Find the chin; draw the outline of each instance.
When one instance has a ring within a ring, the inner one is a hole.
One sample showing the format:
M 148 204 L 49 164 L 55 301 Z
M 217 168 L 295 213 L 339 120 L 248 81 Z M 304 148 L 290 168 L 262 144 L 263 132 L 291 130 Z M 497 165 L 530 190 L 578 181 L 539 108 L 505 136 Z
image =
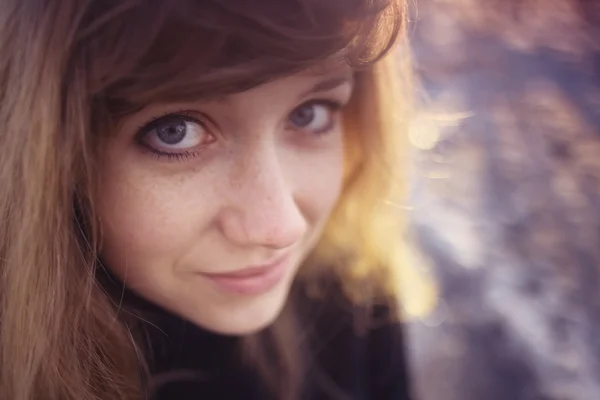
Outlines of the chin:
M 246 301 L 240 305 L 232 306 L 226 306 L 220 309 L 210 319 L 205 314 L 204 318 L 188 318 L 194 323 L 200 327 L 219 334 L 231 336 L 244 336 L 253 334 L 259 332 L 268 327 L 279 317 L 285 305 L 288 293 L 275 293 L 265 299 L 258 299 Z

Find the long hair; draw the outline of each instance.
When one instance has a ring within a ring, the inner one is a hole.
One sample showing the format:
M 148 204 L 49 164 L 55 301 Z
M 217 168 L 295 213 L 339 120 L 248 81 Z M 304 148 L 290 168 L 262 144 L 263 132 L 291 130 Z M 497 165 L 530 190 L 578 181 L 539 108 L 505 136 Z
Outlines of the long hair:
M 94 399 L 129 400 L 145 398 L 144 357 L 130 319 L 120 311 L 119 300 L 106 291 L 97 279 L 97 255 L 103 237 L 94 208 L 96 155 L 102 149 L 103 137 L 123 116 L 156 101 L 208 98 L 243 91 L 273 79 L 319 65 L 326 60 L 343 61 L 356 68 L 357 88 L 346 115 L 347 147 L 345 189 L 320 244 L 302 268 L 302 279 L 309 281 L 326 266 L 338 274 L 349 297 L 366 304 L 378 297 L 395 294 L 390 279 L 397 265 L 398 207 L 393 195 L 400 187 L 397 173 L 406 114 L 391 93 L 393 82 L 407 85 L 408 67 L 398 68 L 389 50 L 404 29 L 405 7 L 401 0 L 200 0 L 100 0 L 0 0 L 0 243 L 0 398 L 13 400 L 54 399 Z M 283 365 L 282 371 L 262 371 L 279 375 L 281 397 L 290 398 L 297 387 L 299 371 L 290 340 L 295 335 L 293 311 L 288 310 L 261 337 L 247 339 L 259 343 L 267 337 Z M 409 93 L 409 86 L 399 86 L 400 92 Z

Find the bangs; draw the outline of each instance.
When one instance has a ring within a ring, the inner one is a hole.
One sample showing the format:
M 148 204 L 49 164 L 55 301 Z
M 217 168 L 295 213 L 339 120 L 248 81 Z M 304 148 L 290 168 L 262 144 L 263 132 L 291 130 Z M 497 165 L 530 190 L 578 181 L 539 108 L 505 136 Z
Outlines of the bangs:
M 90 77 L 90 90 L 95 101 L 103 101 L 113 114 L 127 113 L 155 101 L 162 101 L 213 98 L 246 90 L 271 80 L 322 65 L 348 65 L 354 68 L 361 68 L 377 60 L 389 50 L 401 28 L 404 9 L 397 0 L 150 0 L 133 1 L 95 1 L 83 21 L 78 50 L 83 54 Z

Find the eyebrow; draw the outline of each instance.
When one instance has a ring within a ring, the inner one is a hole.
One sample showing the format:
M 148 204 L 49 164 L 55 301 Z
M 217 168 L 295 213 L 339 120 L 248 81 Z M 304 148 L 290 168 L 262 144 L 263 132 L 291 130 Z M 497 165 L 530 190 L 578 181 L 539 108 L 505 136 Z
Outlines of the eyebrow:
M 341 76 L 337 76 L 317 82 L 314 86 L 300 95 L 300 99 L 308 96 L 311 94 L 325 92 L 335 89 L 341 86 L 347 84 L 352 86 L 354 82 L 354 78 L 353 74 L 348 74 Z M 220 96 L 212 100 L 220 103 L 224 103 L 228 101 L 228 96 Z
M 326 92 L 334 89 L 343 85 L 347 84 L 351 85 L 353 82 L 353 75 L 345 75 L 343 76 L 338 76 L 318 82 L 313 87 L 302 94 L 301 97 L 305 97 L 311 94 L 315 93 Z

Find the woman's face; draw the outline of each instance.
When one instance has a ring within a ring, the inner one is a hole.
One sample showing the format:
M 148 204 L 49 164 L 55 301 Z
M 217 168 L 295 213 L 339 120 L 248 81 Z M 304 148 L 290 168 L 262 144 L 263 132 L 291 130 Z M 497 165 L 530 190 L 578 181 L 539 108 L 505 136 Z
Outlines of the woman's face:
M 342 182 L 343 150 L 340 108 L 349 101 L 352 89 L 350 70 L 341 70 L 325 75 L 306 73 L 274 81 L 248 91 L 211 101 L 154 105 L 124 119 L 110 136 L 101 161 L 101 183 L 97 201 L 103 229 L 102 259 L 131 290 L 148 300 L 204 328 L 227 334 L 246 334 L 263 328 L 276 318 L 283 306 L 300 263 L 315 245 L 339 195 Z

